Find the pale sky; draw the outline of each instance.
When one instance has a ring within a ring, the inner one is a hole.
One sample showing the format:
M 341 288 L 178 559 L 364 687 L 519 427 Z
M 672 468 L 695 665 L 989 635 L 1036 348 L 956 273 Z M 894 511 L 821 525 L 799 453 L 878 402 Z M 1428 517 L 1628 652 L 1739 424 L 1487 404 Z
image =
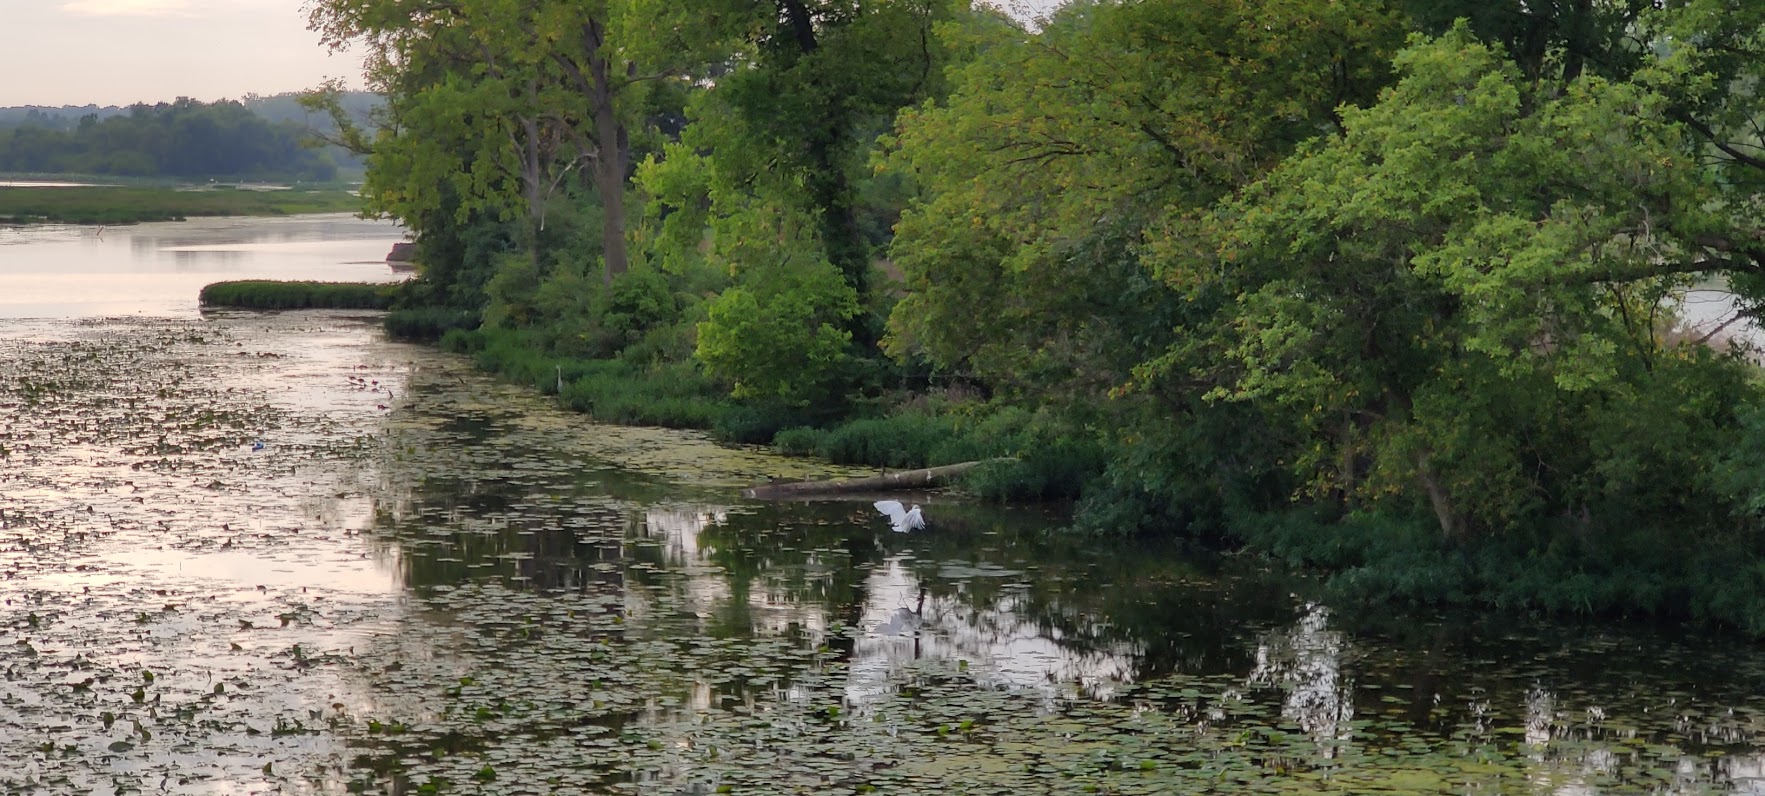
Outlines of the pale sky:
M 0 106 L 127 105 L 139 102 L 162 102 L 185 96 L 204 101 L 240 98 L 249 93 L 269 95 L 312 88 L 328 78 L 345 78 L 351 86 L 360 86 L 360 58 L 348 53 L 332 56 L 307 27 L 302 0 L 0 0 Z M 1059 0 L 992 0 L 1027 17 L 1057 5 Z
M 183 95 L 208 102 L 253 93 L 268 95 L 311 88 L 330 77 L 346 78 L 351 85 L 360 85 L 359 59 L 347 53 L 332 57 L 306 25 L 302 0 L 0 0 L 0 106 L 123 105 L 171 100 Z

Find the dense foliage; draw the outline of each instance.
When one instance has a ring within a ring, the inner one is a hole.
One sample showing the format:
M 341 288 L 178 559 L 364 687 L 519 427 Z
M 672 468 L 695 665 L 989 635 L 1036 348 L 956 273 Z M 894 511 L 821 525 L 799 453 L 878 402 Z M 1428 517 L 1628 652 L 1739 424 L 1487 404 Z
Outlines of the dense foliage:
M 1558 3 L 1376 0 L 1077 0 L 1033 24 L 960 0 L 605 0 L 593 3 L 467 1 L 413 16 L 393 0 L 323 0 L 312 5 L 314 25 L 334 43 L 365 42 L 374 56 L 370 80 L 390 97 L 377 134 L 354 138 L 370 159 L 369 206 L 413 226 L 425 268 L 406 303 L 476 313 L 484 328 L 449 332 L 449 343 L 603 418 L 718 428 L 730 437 L 888 467 L 1007 455 L 1019 462 L 982 471 L 974 488 L 1002 498 L 1080 495 L 1079 527 L 1239 545 L 1339 573 L 1338 583 L 1373 598 L 1707 616 L 1765 632 L 1765 458 L 1758 455 L 1765 406 L 1748 321 L 1765 305 L 1764 98 L 1765 9 L 1711 0 Z M 1693 318 L 1685 298 L 1694 288 L 1720 292 L 1731 317 Z M 620 380 L 654 400 L 615 401 Z
M 10 129 L 0 129 L 0 173 L 51 173 L 197 179 L 273 179 L 324 181 L 336 178 L 338 168 L 328 154 L 309 145 L 308 128 L 291 120 L 272 122 L 238 102 L 203 103 L 187 98 L 171 103 L 135 105 L 120 113 L 82 115 L 71 127 L 62 116 L 27 110 Z

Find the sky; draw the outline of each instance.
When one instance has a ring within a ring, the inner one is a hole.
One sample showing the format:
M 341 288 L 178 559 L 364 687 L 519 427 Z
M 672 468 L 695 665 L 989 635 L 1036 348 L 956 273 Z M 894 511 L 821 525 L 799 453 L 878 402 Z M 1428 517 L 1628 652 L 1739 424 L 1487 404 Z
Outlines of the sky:
M 269 95 L 312 88 L 329 78 L 343 78 L 352 86 L 360 85 L 360 58 L 347 53 L 332 56 L 307 27 L 301 0 L 0 0 L 0 106 L 123 105 L 169 101 L 185 95 L 205 102 L 254 94 Z M 1026 17 L 1045 11 L 1059 0 L 994 0 Z
M 208 102 L 252 93 L 268 95 L 311 88 L 331 77 L 344 78 L 352 85 L 360 85 L 359 59 L 347 53 L 332 56 L 307 27 L 301 0 L 0 0 L 0 106 L 122 105 L 173 100 L 183 95 Z

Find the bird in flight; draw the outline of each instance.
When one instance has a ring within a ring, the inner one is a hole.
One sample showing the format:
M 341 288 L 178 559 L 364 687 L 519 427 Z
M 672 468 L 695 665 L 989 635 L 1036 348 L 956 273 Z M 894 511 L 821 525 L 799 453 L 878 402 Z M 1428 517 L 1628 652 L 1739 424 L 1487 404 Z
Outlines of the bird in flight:
M 919 505 L 915 504 L 909 509 L 904 508 L 901 502 L 893 500 L 883 500 L 874 502 L 875 508 L 882 514 L 888 517 L 895 532 L 904 533 L 925 528 L 925 523 Z

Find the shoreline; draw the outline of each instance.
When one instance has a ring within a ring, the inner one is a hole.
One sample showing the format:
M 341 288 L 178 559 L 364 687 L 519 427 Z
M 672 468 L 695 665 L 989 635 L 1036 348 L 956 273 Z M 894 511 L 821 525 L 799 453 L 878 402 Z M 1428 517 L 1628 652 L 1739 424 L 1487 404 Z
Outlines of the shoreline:
M 48 224 L 95 225 L 128 225 L 137 223 L 183 221 L 198 217 L 274 217 L 331 213 L 359 213 L 360 197 L 343 189 L 305 190 L 258 190 L 246 188 L 203 188 L 116 186 L 40 187 L 0 187 L 0 225 L 29 226 Z

